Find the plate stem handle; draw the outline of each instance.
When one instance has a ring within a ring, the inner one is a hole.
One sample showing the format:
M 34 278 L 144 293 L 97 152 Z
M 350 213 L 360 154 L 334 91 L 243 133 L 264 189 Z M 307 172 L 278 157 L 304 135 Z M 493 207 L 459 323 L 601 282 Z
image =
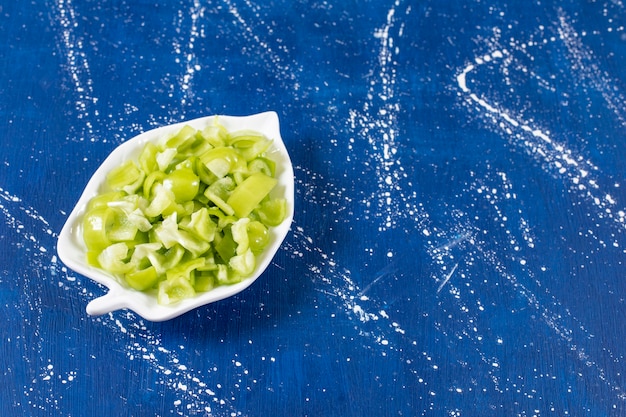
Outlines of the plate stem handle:
M 89 302 L 86 307 L 86 311 L 89 315 L 93 316 L 97 316 L 105 314 L 128 307 L 127 301 L 122 294 L 117 294 L 113 291 L 109 291 L 108 293 Z

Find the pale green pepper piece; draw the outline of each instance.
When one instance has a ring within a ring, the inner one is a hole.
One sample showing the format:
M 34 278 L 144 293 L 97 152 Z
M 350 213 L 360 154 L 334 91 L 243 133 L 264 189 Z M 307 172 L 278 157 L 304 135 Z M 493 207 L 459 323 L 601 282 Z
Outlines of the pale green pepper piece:
M 127 262 L 126 261 L 129 249 L 126 243 L 121 242 L 110 245 L 101 252 L 98 257 L 98 263 L 104 269 L 114 274 L 124 274 L 131 270 L 132 265 Z
M 175 148 L 166 148 L 156 154 L 156 160 L 158 167 L 160 171 L 166 172 L 168 168 L 173 162 L 175 157 L 176 157 L 177 151 Z
M 111 191 L 113 192 L 108 192 L 98 195 L 94 196 L 88 203 L 86 209 L 87 213 L 93 209 L 101 207 L 106 206 L 111 202 L 117 201 L 123 198 L 127 194 L 121 191 Z
M 162 184 L 156 184 L 154 187 L 154 197 L 149 206 L 144 211 L 145 215 L 150 218 L 154 218 L 163 214 L 171 205 L 175 204 L 175 197 L 173 193 L 169 190 L 165 188 Z
M 125 280 L 130 287 L 140 291 L 143 291 L 153 287 L 158 281 L 158 275 L 155 266 L 149 266 L 147 268 L 130 272 L 129 272 L 124 276 Z
M 223 230 L 223 235 L 216 235 L 214 248 L 222 261 L 222 263 L 227 264 L 232 257 L 236 255 L 237 244 L 234 240 L 230 228 L 228 228 Z
M 209 150 L 199 157 L 199 158 L 203 163 L 216 177 L 221 178 L 232 172 L 243 171 L 247 170 L 247 165 L 246 161 L 235 149 L 227 147 L 217 147 Z
M 239 131 L 230 134 L 230 139 L 229 141 L 232 146 L 237 149 L 239 153 L 246 161 L 250 161 L 258 157 L 271 147 L 272 141 L 267 138 L 263 135 L 257 132 L 247 131 Z
M 138 229 L 123 211 L 118 209 L 112 209 L 111 214 L 111 222 L 107 231 L 107 237 L 114 242 L 133 241 L 137 235 Z
M 267 246 L 269 243 L 270 237 L 268 229 L 265 225 L 258 221 L 252 221 L 247 224 L 247 230 L 249 246 L 253 253 L 256 255 L 260 254 Z
M 205 265 L 205 258 L 201 257 L 185 262 L 174 267 L 170 269 L 166 272 L 166 279 L 171 280 L 177 277 L 183 277 L 189 281 L 192 281 L 191 277 L 193 271 Z
M 277 183 L 276 179 L 268 176 L 259 172 L 251 175 L 233 190 L 226 202 L 232 209 L 239 218 L 247 217 L 258 204 L 267 196 Z
M 144 197 L 149 198 L 153 197 L 154 193 L 153 191 L 155 186 L 158 184 L 161 184 L 166 175 L 164 172 L 156 170 L 147 175 L 142 187 Z
M 212 290 L 215 286 L 215 274 L 209 271 L 204 272 L 200 271 L 197 271 L 195 277 L 193 285 L 195 292 L 204 292 Z
M 196 293 L 191 283 L 183 277 L 177 277 L 170 280 L 166 280 L 159 282 L 158 286 L 157 301 L 159 304 L 168 305 L 176 303 L 184 299 L 193 297 Z
M 208 208 L 204 207 L 184 218 L 179 224 L 179 227 L 193 234 L 200 239 L 209 242 L 213 241 L 217 228 L 217 224 L 210 219 Z
M 169 190 L 174 194 L 174 200 L 178 203 L 186 202 L 192 200 L 198 192 L 199 188 L 199 178 L 190 168 L 181 168 L 173 171 L 164 177 L 162 181 L 164 187 Z
M 228 266 L 224 264 L 218 264 L 218 270 L 214 271 L 214 275 L 216 280 L 216 285 L 231 285 L 238 282 L 241 282 L 242 278 L 238 274 L 231 270 L 230 271 Z
M 107 230 L 110 226 L 113 220 L 113 214 L 112 209 L 105 205 L 102 205 L 88 211 L 85 215 L 82 224 L 83 238 L 88 250 L 99 252 L 112 244 L 112 243 L 107 234 Z
M 188 147 L 189 147 L 195 142 L 196 130 L 192 126 L 186 125 L 173 136 L 167 140 L 164 147 L 169 148 L 177 149 L 178 152 L 182 152 Z
M 225 142 L 228 136 L 227 130 L 220 124 L 216 122 L 212 125 L 205 128 L 201 133 L 202 137 L 214 147 L 221 147 L 225 145 Z
M 273 177 L 275 176 L 275 163 L 269 159 L 262 157 L 258 157 L 248 162 L 248 172 L 251 174 L 258 172 L 260 172 L 266 175 Z
M 163 262 L 161 258 L 158 262 L 155 256 L 161 257 L 163 256 L 157 252 L 164 246 L 158 242 L 153 242 L 149 243 L 143 243 L 135 245 L 132 255 L 131 256 L 130 263 L 139 267 L 147 258 L 152 265 L 159 265 Z
M 231 215 L 235 214 L 233 209 L 225 200 L 229 198 L 230 192 L 234 189 L 235 185 L 234 181 L 229 177 L 225 177 L 218 180 L 212 184 L 205 190 L 204 194 L 207 198 L 227 215 Z
M 145 178 L 145 174 L 132 160 L 128 160 L 121 165 L 115 168 L 108 173 L 106 179 L 110 188 L 117 191 L 122 190 L 129 194 L 133 193 L 140 187 L 141 187 Z
M 158 170 L 158 165 L 156 160 L 156 156 L 158 152 L 157 146 L 150 142 L 148 142 L 143 149 L 138 159 L 139 165 L 145 174 L 148 175 L 157 170 Z
M 177 244 L 166 251 L 160 259 L 161 263 L 160 265 L 164 274 L 168 270 L 179 264 L 183 258 L 185 254 L 185 249 L 181 245 Z
M 287 211 L 287 204 L 286 199 L 281 198 L 264 201 L 255 211 L 255 213 L 263 224 L 270 227 L 277 226 L 285 219 Z
M 205 252 L 210 248 L 210 242 L 205 241 L 196 237 L 192 234 L 184 230 L 178 229 L 177 217 L 175 213 L 163 220 L 160 226 L 155 228 L 155 233 L 159 241 L 163 244 L 166 249 L 178 244 L 182 246 L 195 256 L 199 256 Z
M 252 251 L 249 248 L 242 253 L 234 256 L 229 260 L 228 264 L 237 275 L 242 276 L 246 276 L 251 274 L 254 270 L 256 263 L 256 259 Z
M 237 244 L 236 253 L 237 255 L 241 255 L 248 250 L 249 246 L 249 242 L 248 235 L 247 226 L 250 221 L 249 218 L 242 218 L 234 222 L 231 226 L 231 231 L 234 242 Z

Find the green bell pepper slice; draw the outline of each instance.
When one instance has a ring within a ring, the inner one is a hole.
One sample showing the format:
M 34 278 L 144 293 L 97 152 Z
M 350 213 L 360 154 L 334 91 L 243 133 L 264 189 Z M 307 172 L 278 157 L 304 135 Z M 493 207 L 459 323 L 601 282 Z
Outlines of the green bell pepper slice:
M 193 297 L 196 293 L 191 283 L 184 277 L 178 276 L 172 279 L 160 281 L 158 285 L 157 302 L 163 305 L 168 305 L 176 303 L 184 299 Z
M 129 272 L 124 276 L 125 280 L 130 287 L 140 291 L 143 291 L 153 287 L 157 283 L 159 279 L 157 271 L 155 267 L 151 265 L 143 269 Z
M 235 215 L 240 218 L 248 216 L 252 211 L 271 191 L 277 184 L 278 180 L 262 173 L 258 172 L 251 175 L 235 188 L 226 201 L 226 202 L 232 209 Z

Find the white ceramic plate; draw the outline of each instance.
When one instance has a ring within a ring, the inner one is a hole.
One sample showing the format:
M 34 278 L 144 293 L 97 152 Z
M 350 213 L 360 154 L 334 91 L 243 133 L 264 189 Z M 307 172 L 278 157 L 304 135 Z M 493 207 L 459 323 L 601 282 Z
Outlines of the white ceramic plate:
M 61 261 L 73 270 L 107 287 L 109 291 L 104 295 L 89 302 L 86 308 L 87 313 L 91 315 L 99 315 L 126 308 L 134 311 L 146 319 L 153 321 L 161 321 L 171 319 L 197 307 L 235 295 L 251 285 L 264 271 L 269 265 L 289 230 L 293 219 L 294 197 L 294 177 L 292 164 L 280 133 L 278 115 L 274 112 L 266 112 L 249 116 L 239 117 L 233 116 L 210 116 L 166 126 L 145 132 L 127 141 L 114 150 L 96 171 L 86 186 L 77 204 L 70 214 L 59 236 L 57 250 Z M 213 123 L 215 117 L 230 131 L 245 129 L 251 129 L 262 133 L 274 141 L 268 155 L 276 162 L 276 176 L 279 182 L 272 192 L 273 197 L 283 196 L 287 201 L 288 211 L 286 219 L 278 226 L 270 229 L 270 243 L 263 253 L 258 256 L 256 269 L 251 276 L 234 285 L 219 287 L 173 305 L 164 306 L 157 303 L 156 295 L 131 289 L 111 274 L 91 266 L 86 261 L 86 248 L 82 239 L 81 223 L 88 201 L 100 192 L 103 186 L 106 174 L 124 161 L 138 157 L 139 153 L 146 143 L 175 133 L 185 125 L 189 125 L 199 130 Z

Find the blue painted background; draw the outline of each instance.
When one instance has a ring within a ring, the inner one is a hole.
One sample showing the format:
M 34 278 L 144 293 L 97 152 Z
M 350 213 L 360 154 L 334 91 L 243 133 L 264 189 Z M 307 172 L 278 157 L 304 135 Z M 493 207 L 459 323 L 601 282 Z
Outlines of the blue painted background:
M 0 1 L 0 212 L 0 415 L 129 416 L 626 416 L 625 333 L 626 189 L 626 8 L 620 1 L 261 1 L 145 1 Z M 103 288 L 66 268 L 56 256 L 56 237 L 91 174 L 113 148 L 138 133 L 168 123 L 214 114 L 242 115 L 275 109 L 296 173 L 296 213 L 292 231 L 267 273 L 245 292 L 164 323 L 146 322 L 128 310 L 91 318 L 83 311 L 88 301 L 104 293 Z

